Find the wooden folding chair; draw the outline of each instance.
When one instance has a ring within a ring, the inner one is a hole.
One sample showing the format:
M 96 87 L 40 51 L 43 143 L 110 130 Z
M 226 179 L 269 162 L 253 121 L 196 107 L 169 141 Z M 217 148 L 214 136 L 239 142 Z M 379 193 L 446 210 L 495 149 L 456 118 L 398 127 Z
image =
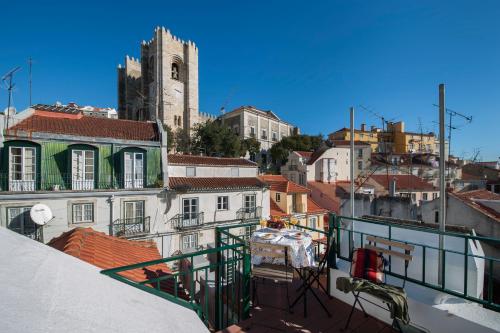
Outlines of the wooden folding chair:
M 403 259 L 405 263 L 404 267 L 406 276 L 409 264 L 412 259 L 411 251 L 414 251 L 414 246 L 401 242 L 394 241 L 383 238 L 369 235 L 365 239 L 369 242 L 363 247 L 366 249 L 373 250 L 383 259 L 382 255 L 387 255 L 390 257 L 397 257 Z M 367 299 L 360 296 L 361 291 L 356 292 L 352 291 L 355 300 L 350 313 L 344 329 L 345 331 L 349 326 L 350 322 L 356 306 L 358 303 L 366 318 L 368 316 L 360 300 L 361 299 L 383 309 L 391 311 L 393 304 L 380 299 L 387 305 L 388 309 Z M 395 318 L 393 320 L 393 327 L 401 332 L 403 331 L 400 321 Z M 377 282 L 371 280 L 370 282 L 382 284 L 386 284 L 386 276 L 383 272 L 383 267 L 378 273 L 383 274 L 383 283 L 381 279 Z M 354 250 L 351 255 L 351 262 L 355 264 L 361 264 L 353 262 L 357 250 Z M 402 287 L 394 286 L 392 287 L 403 289 L 407 280 L 403 280 L 403 284 Z M 388 247 L 387 248 L 383 248 L 376 245 L 381 244 Z M 350 276 L 353 277 L 352 266 L 351 264 Z M 373 297 L 377 297 L 376 295 L 372 295 L 368 292 L 364 292 L 369 294 Z
M 253 265 L 251 274 L 252 276 L 253 287 L 252 304 L 255 305 L 258 298 L 256 285 L 257 283 L 257 279 L 271 280 L 278 284 L 285 285 L 286 289 L 288 309 L 290 312 L 290 303 L 288 285 L 292 283 L 294 272 L 293 267 L 288 263 L 290 262 L 288 246 L 278 245 L 250 241 L 251 256 L 259 256 L 269 258 L 273 258 L 274 261 L 283 261 L 283 264 L 279 264 L 263 263 L 259 265 Z

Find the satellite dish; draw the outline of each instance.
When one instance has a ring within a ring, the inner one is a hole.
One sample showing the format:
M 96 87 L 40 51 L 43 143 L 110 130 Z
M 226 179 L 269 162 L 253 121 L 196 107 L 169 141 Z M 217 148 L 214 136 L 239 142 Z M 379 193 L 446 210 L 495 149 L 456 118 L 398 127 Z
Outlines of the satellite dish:
M 51 220 L 53 219 L 53 215 L 51 210 L 47 205 L 41 204 L 36 204 L 31 208 L 30 212 L 30 216 L 33 222 L 37 224 L 42 226 L 46 224 Z

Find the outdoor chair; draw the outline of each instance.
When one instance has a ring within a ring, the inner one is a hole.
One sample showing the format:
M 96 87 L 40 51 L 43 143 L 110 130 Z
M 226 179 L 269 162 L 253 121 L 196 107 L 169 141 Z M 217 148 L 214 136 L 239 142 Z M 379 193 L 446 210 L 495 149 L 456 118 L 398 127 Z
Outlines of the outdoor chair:
M 272 258 L 272 261 L 279 261 L 285 263 L 262 263 L 259 265 L 252 265 L 252 269 L 251 273 L 253 286 L 252 297 L 252 304 L 255 305 L 258 300 L 257 287 L 257 280 L 260 279 L 264 281 L 266 280 L 270 280 L 277 284 L 284 286 L 286 289 L 288 311 L 291 311 L 290 306 L 290 301 L 288 287 L 292 283 L 294 274 L 293 268 L 290 264 L 289 255 L 289 250 L 287 246 L 254 242 L 250 241 L 251 256 L 259 256 L 268 258 Z
M 406 280 L 403 280 L 403 284 L 401 287 L 387 284 L 384 269 L 387 264 L 384 254 L 390 258 L 399 258 L 404 260 L 404 268 L 406 276 L 410 261 L 412 261 L 412 251 L 414 251 L 414 246 L 401 242 L 394 241 L 379 237 L 373 236 L 366 236 L 368 243 L 364 247 L 352 251 L 351 260 L 350 278 L 341 277 L 337 278 L 337 289 L 341 290 L 347 293 L 351 292 L 354 297 L 354 302 L 346 324 L 344 330 L 348 328 L 357 303 L 358 303 L 366 318 L 368 316 L 361 302 L 361 299 L 378 307 L 389 311 L 393 320 L 392 327 L 401 332 L 423 332 L 419 329 L 409 325 L 409 317 L 407 305 L 407 298 L 404 288 Z M 361 293 L 365 293 L 381 301 L 386 306 L 383 306 L 360 296 Z M 377 244 L 384 246 L 380 248 Z

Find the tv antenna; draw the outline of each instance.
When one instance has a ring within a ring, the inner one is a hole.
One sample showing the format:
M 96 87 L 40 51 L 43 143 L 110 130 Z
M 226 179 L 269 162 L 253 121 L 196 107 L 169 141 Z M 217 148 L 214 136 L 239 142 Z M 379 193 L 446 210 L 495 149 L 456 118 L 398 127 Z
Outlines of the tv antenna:
M 15 73 L 21 69 L 21 67 L 19 66 L 15 68 L 6 73 L 2 78 L 2 81 L 8 91 L 8 98 L 7 115 L 6 128 L 8 128 L 10 110 L 12 97 L 12 91 L 15 85 L 15 84 L 12 83 L 14 73 Z

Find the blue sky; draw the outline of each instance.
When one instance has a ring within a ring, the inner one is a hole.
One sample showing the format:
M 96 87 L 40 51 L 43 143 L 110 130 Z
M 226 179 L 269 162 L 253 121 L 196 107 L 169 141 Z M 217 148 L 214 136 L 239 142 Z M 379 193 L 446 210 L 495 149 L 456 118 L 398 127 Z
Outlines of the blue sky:
M 482 160 L 497 159 L 500 155 L 498 143 L 500 116 L 500 1 L 260 1 L 139 1 L 67 3 L 22 1 L 2 5 L 0 68 L 1 74 L 18 65 L 23 67 L 16 77 L 15 106 L 23 110 L 28 104 L 28 77 L 27 58 L 33 57 L 33 103 L 74 102 L 99 106 L 117 106 L 116 66 L 123 61 L 125 53 L 138 58 L 140 41 L 151 39 L 155 26 L 164 26 L 182 39 L 195 41 L 199 48 L 200 110 L 217 114 L 221 106 L 231 109 L 241 105 L 251 105 L 275 111 L 279 116 L 299 126 L 304 134 L 326 134 L 348 125 L 348 107 L 357 106 L 356 123 L 380 124 L 380 120 L 358 106 L 363 105 L 390 119 L 405 120 L 407 130 L 420 131 L 419 120 L 424 131 L 436 131 L 438 91 L 438 83 L 446 83 L 447 107 L 473 117 L 473 122 L 453 132 L 452 153 L 469 158 L 475 149 L 480 149 Z M 0 105 L 3 110 L 7 103 L 7 93 L 3 88 L 0 92 Z M 454 122 L 460 126 L 466 123 L 457 117 Z

